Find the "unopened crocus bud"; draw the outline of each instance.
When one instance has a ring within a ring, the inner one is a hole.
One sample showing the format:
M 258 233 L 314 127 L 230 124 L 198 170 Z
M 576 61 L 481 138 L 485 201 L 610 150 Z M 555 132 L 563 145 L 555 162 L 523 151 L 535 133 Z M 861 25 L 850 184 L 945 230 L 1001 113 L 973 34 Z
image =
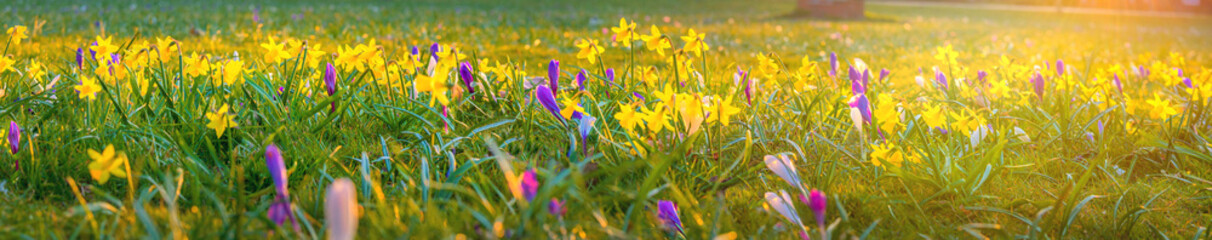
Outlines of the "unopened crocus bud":
M 1065 65 L 1063 61 L 1064 60 L 1057 60 L 1056 67 L 1057 76 L 1058 75 L 1064 75 L 1065 71 Z
M 282 158 L 280 149 L 275 144 L 271 144 L 266 147 L 265 154 L 265 159 L 267 168 L 270 172 L 271 178 L 275 185 L 277 192 L 282 195 L 288 195 L 287 184 L 287 170 L 285 166 L 283 158 Z
M 674 230 L 681 232 L 681 228 L 682 224 L 678 215 L 676 204 L 670 201 L 666 200 L 659 200 L 657 204 L 658 205 L 657 214 L 658 218 L 667 229 Z
M 558 119 L 564 120 L 560 113 L 560 109 L 555 100 L 552 90 L 546 86 L 542 85 L 538 85 L 535 90 L 535 97 L 543 107 Z
M 523 195 L 528 201 L 532 201 L 537 193 L 539 186 L 539 184 L 536 178 L 536 174 L 532 168 L 523 173 L 521 184 L 520 182 Z
M 945 74 L 937 69 L 935 69 L 935 79 L 938 84 L 944 89 L 945 89 L 949 88 L 949 84 L 948 82 Z
M 890 75 L 890 70 L 886 69 L 881 69 L 880 73 L 879 80 L 883 81 L 884 80 Z
M 340 178 L 333 182 L 328 188 L 326 197 L 324 213 L 327 226 L 327 234 L 329 239 L 338 240 L 349 240 L 355 237 L 358 225 L 358 204 L 356 196 L 356 188 L 352 181 L 346 178 Z
M 827 239 L 827 234 L 825 230 L 825 226 L 827 206 L 827 199 L 824 193 L 818 190 L 814 189 L 810 191 L 809 198 L 809 205 L 810 209 L 815 213 L 816 220 L 818 227 L 821 231 L 822 235 L 822 239 Z
M 613 68 L 606 69 L 605 76 L 609 82 L 613 83 L 615 80 L 615 72 Z
M 474 94 L 475 90 L 472 84 L 474 80 L 470 64 L 466 62 L 460 63 L 459 73 L 460 77 L 463 81 L 464 85 L 468 90 L 468 92 Z
M 566 203 L 555 198 L 552 198 L 550 202 L 548 203 L 547 208 L 549 213 L 557 217 L 563 217 L 566 212 L 566 210 L 564 206 L 565 204 Z
M 441 46 L 437 43 L 436 42 L 431 45 L 430 50 L 431 57 L 435 60 L 440 60 L 437 54 L 441 51 Z
M 983 70 L 979 70 L 977 73 L 977 83 L 982 86 L 985 85 L 986 79 L 986 78 L 988 74 L 987 72 Z
M 871 119 L 871 113 L 869 105 L 869 101 L 865 95 L 866 94 L 859 94 L 851 99 L 849 103 L 850 107 L 858 109 L 862 115 L 863 124 L 870 123 Z
M 586 72 L 582 69 L 576 76 L 576 81 L 579 87 L 579 90 L 584 91 L 585 89 L 585 85 L 584 83 L 587 77 L 586 76 Z
M 1045 86 L 1045 82 L 1043 76 L 1037 71 L 1033 77 L 1032 76 L 1031 81 L 1033 84 L 1034 90 L 1036 93 L 1038 98 L 1042 100 L 1044 94 Z
M 83 69 L 83 65 L 84 55 L 83 50 L 80 48 L 78 48 L 76 52 L 76 59 L 77 67 L 81 69 Z
M 559 61 L 554 59 L 549 62 L 548 69 L 548 75 L 547 75 L 549 82 L 549 87 L 552 92 L 553 96 L 558 95 L 559 87 L 559 78 L 560 72 L 559 65 Z
M 21 129 L 19 125 L 14 121 L 10 121 L 10 124 L 8 132 L 7 139 L 10 145 L 10 149 L 12 154 L 16 154 L 19 150 L 20 145 Z
M 335 68 L 331 63 L 327 63 L 324 73 L 323 77 L 327 92 L 329 96 L 334 95 L 336 90 L 336 72 Z

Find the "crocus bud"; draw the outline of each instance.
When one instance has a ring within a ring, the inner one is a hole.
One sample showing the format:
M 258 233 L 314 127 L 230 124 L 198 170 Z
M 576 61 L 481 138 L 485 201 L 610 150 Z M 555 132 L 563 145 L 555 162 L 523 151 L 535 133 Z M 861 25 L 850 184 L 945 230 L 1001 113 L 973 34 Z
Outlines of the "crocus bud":
M 10 149 L 12 154 L 16 154 L 19 150 L 20 145 L 21 129 L 19 125 L 14 121 L 10 121 L 10 124 L 8 132 L 7 139 L 10 145 Z
M 564 202 L 559 200 L 555 198 L 552 198 L 550 202 L 548 203 L 547 208 L 548 212 L 553 215 L 557 217 L 563 217 L 566 212 L 566 210 L 564 206 L 565 204 Z
M 326 67 L 324 71 L 323 79 L 325 84 L 328 95 L 331 96 L 335 94 L 336 88 L 336 72 L 335 68 L 331 63 L 327 63 Z
M 1057 75 L 1064 75 L 1065 71 L 1065 65 L 1063 61 L 1061 60 L 1057 60 L 1056 67 L 1056 68 Z
M 881 69 L 880 73 L 879 80 L 883 81 L 884 80 L 890 75 L 890 71 L 889 70 L 885 68 L 886 69 Z
M 553 95 L 553 96 L 558 95 L 559 87 L 559 81 L 558 83 L 560 73 L 559 66 L 559 61 L 552 59 L 548 66 L 548 73 L 549 87 Z
M 436 42 L 431 45 L 430 50 L 431 57 L 435 60 L 440 60 L 437 54 L 437 53 L 441 51 L 441 46 L 437 43 Z
M 83 64 L 84 56 L 83 50 L 80 48 L 78 48 L 76 52 L 76 59 L 77 67 L 81 69 L 83 68 Z
M 786 155 L 765 155 L 764 161 L 768 169 L 770 170 L 789 184 L 794 187 L 800 186 L 800 180 L 794 164 Z
M 850 78 L 852 94 L 861 94 L 865 92 L 865 86 L 862 81 L 863 75 L 858 72 L 854 67 L 850 67 L 849 72 L 849 78 Z
M 659 200 L 657 206 L 658 204 L 657 214 L 658 218 L 662 223 L 665 228 L 678 231 L 680 234 L 682 225 L 678 214 L 676 205 L 672 202 L 667 200 Z
M 538 85 L 535 90 L 535 96 L 541 105 L 554 116 L 558 119 L 564 120 L 560 113 L 560 109 L 555 100 L 552 90 L 546 86 L 542 85 Z
M 459 73 L 460 77 L 463 81 L 464 85 L 468 90 L 468 92 L 474 94 L 474 89 L 472 85 L 474 80 L 471 69 L 471 65 L 466 62 L 460 63 Z
M 333 182 L 328 188 L 326 197 L 324 213 L 328 230 L 327 231 L 328 239 L 337 240 L 347 240 L 354 239 L 358 225 L 358 204 L 356 196 L 356 188 L 352 181 L 346 178 L 340 178 Z
M 935 79 L 938 84 L 944 89 L 945 89 L 949 88 L 949 84 L 946 77 L 944 73 L 940 71 L 936 68 L 935 71 Z
M 1119 74 L 1113 74 L 1114 78 L 1113 82 L 1116 87 L 1121 94 L 1123 93 L 1122 87 L 1122 83 L 1118 75 Z
M 607 80 L 613 83 L 615 80 L 615 72 L 613 68 L 608 68 L 610 69 L 606 69 L 605 74 L 605 78 L 606 76 Z
M 985 81 L 988 74 L 987 72 L 983 70 L 979 70 L 977 73 L 977 81 L 981 86 L 985 85 Z
M 593 125 L 597 119 L 594 117 L 587 114 L 582 114 L 580 119 L 578 129 L 583 143 L 587 137 L 592 129 Z
M 830 62 L 830 73 L 831 75 L 835 75 L 838 67 L 838 62 L 836 53 L 832 52 L 831 51 L 829 60 Z
M 823 239 L 827 239 L 825 230 L 825 220 L 827 208 L 827 199 L 825 195 L 819 190 L 814 189 L 810 191 L 809 201 L 809 205 L 811 209 L 815 215 L 817 224 L 819 229 L 821 229 Z
M 866 94 L 859 94 L 853 97 L 849 103 L 850 107 L 858 109 L 862 115 L 863 123 L 870 123 L 871 119 L 871 113 L 869 105 L 869 101 L 865 95 Z
M 539 184 L 536 178 L 536 174 L 532 168 L 523 173 L 522 179 L 520 184 L 522 189 L 523 195 L 528 201 L 532 201 L 536 194 L 538 190 Z
M 1037 97 L 1042 100 L 1044 92 L 1045 84 L 1044 78 L 1043 78 L 1041 74 L 1037 71 L 1033 77 L 1031 78 L 1031 82 L 1032 82 L 1034 86 L 1034 90 L 1037 94 Z
M 587 79 L 585 70 L 581 70 L 576 76 L 576 81 L 579 87 L 579 90 L 583 91 L 585 90 L 585 86 L 584 81 Z
M 767 204 L 795 226 L 803 226 L 802 221 L 798 215 L 798 213 L 794 207 L 792 200 L 786 191 L 780 190 L 779 193 L 770 192 L 766 192 L 764 196 Z
M 266 165 L 270 173 L 272 181 L 274 182 L 277 192 L 281 195 L 288 195 L 287 184 L 287 170 L 279 149 L 275 144 L 271 144 L 266 147 L 265 156 Z

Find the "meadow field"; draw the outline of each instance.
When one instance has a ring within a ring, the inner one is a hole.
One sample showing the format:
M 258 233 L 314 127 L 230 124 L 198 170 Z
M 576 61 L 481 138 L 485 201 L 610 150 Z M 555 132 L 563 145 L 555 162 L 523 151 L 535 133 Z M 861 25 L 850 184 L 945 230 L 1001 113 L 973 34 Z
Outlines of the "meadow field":
M 0 112 L 0 144 L 9 148 L 0 155 L 0 239 L 410 239 L 1209 239 L 1212 212 L 1212 17 L 1092 15 L 868 4 L 866 20 L 806 19 L 790 13 L 795 1 L 758 0 L 446 1 L 113 1 L 17 0 L 1 5 Z

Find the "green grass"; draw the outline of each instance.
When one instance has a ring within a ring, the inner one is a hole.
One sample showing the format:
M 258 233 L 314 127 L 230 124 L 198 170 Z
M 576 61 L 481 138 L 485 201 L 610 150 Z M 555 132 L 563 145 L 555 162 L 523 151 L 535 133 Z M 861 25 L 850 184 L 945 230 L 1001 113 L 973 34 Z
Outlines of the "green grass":
M 51 74 L 37 81 L 13 71 L 0 73 L 4 88 L 0 119 L 18 122 L 24 129 L 21 152 L 0 157 L 0 238 L 149 238 L 179 236 L 194 238 L 324 238 L 324 190 L 335 178 L 350 177 L 359 188 L 360 238 L 491 238 L 498 227 L 510 238 L 678 238 L 659 227 L 656 200 L 675 201 L 688 239 L 705 239 L 732 232 L 746 239 L 794 238 L 795 229 L 764 202 L 764 193 L 798 189 L 773 174 L 761 161 L 765 155 L 791 153 L 805 186 L 829 194 L 828 223 L 832 238 L 1002 238 L 1207 239 L 1212 207 L 1212 165 L 1208 100 L 1192 100 L 1179 88 L 1161 85 L 1158 78 L 1125 77 L 1125 93 L 1140 102 L 1160 92 L 1186 108 L 1168 121 L 1153 120 L 1114 104 L 1103 107 L 1078 90 L 1049 90 L 1047 101 L 1000 100 L 983 107 L 961 90 L 943 93 L 930 85 L 933 66 L 950 68 L 934 57 L 936 47 L 953 45 L 961 63 L 947 77 L 974 78 L 977 70 L 989 71 L 991 79 L 1008 81 L 1016 91 L 1033 94 L 1026 74 L 1010 71 L 999 62 L 1003 55 L 1028 68 L 1065 60 L 1075 81 L 1093 83 L 1109 65 L 1173 64 L 1194 76 L 1212 63 L 1210 18 L 1181 19 L 1075 15 L 868 5 L 869 21 L 837 21 L 785 18 L 794 1 L 481 1 L 356 2 L 345 4 L 310 2 L 175 2 L 171 3 L 16 1 L 5 6 L 0 24 L 30 26 L 32 39 L 6 50 L 21 71 L 31 58 L 43 63 Z M 312 95 L 275 96 L 277 87 L 300 83 L 318 69 L 261 63 L 262 47 L 269 37 L 303 39 L 333 54 L 337 45 L 357 45 L 376 38 L 388 58 L 400 58 L 414 45 L 424 49 L 434 42 L 456 46 L 471 58 L 514 63 L 530 76 L 545 76 L 548 60 L 559 59 L 566 74 L 561 84 L 572 85 L 568 72 L 583 68 L 592 76 L 581 105 L 599 120 L 588 141 L 582 142 L 574 125 L 564 125 L 541 109 L 521 83 L 485 83 L 500 90 L 498 99 L 479 93 L 452 98 L 448 118 L 428 104 L 430 95 L 387 89 L 360 72 L 344 68 L 337 98 L 327 97 L 321 85 L 311 85 Z M 574 40 L 588 38 L 611 43 L 603 28 L 613 27 L 621 16 L 636 22 L 641 35 L 654 23 L 673 39 L 677 50 L 687 27 L 706 34 L 711 50 L 693 66 L 706 78 L 701 84 L 689 81 L 678 92 L 733 97 L 742 110 L 728 127 L 706 123 L 698 134 L 690 134 L 674 119 L 675 130 L 641 137 L 626 134 L 612 115 L 638 91 L 654 106 L 656 90 L 624 74 L 629 67 L 659 65 L 663 82 L 675 77 L 665 60 L 639 46 L 634 63 L 627 48 L 611 47 L 602 56 L 603 67 L 576 58 Z M 207 77 L 183 77 L 178 60 L 148 65 L 146 75 L 157 86 L 141 97 L 128 84 L 111 85 L 93 101 L 80 100 L 72 86 L 94 72 L 74 70 L 74 52 L 104 33 L 118 44 L 172 36 L 181 42 L 181 50 L 228 58 L 235 52 L 256 70 L 245 75 L 243 86 L 214 86 Z M 870 126 L 862 137 L 850 123 L 846 78 L 819 77 L 811 82 L 818 90 L 789 89 L 804 55 L 828 68 L 828 53 L 835 51 L 844 63 L 859 57 L 874 69 L 890 69 L 891 81 L 874 81 L 868 94 L 888 94 L 905 106 L 905 129 L 880 136 Z M 270 142 L 281 146 L 290 172 L 290 191 L 301 228 L 277 227 L 265 214 L 275 194 L 262 154 Z M 989 122 L 995 132 L 975 146 L 965 135 L 935 133 L 918 116 L 925 105 L 972 110 Z M 134 185 L 117 177 L 102 185 L 89 176 L 87 149 L 103 149 L 108 143 L 129 154 Z M 756 70 L 758 53 L 773 53 L 782 73 L 764 81 L 783 85 L 758 91 L 750 107 L 732 77 L 736 69 Z M 536 203 L 523 204 L 512 196 L 497 161 L 510 157 L 513 170 L 534 168 L 541 184 Z M 878 141 L 913 149 L 922 159 L 898 169 L 872 166 L 870 144 Z M 225 102 L 233 106 L 239 126 L 216 138 L 203 116 Z M 601 85 L 601 67 L 615 68 L 628 91 Z M 545 198 L 567 200 L 568 213 L 561 219 L 546 213 Z M 809 231 L 817 231 L 809 207 L 795 203 Z M 650 155 L 636 156 L 627 150 L 631 140 L 649 146 Z M 60 79 L 53 92 L 34 93 L 56 76 Z M 84 207 L 66 179 L 79 182 Z M 1020 127 L 1033 141 L 1023 141 L 1010 133 Z M 1171 52 L 1187 59 L 1181 67 L 1170 60 Z M 332 114 L 326 110 L 331 99 L 339 106 Z M 22 171 L 13 171 L 12 160 L 21 160 Z M 925 87 L 915 84 L 916 75 L 927 79 Z M 260 24 L 252 20 L 254 8 L 259 8 Z M 495 148 L 513 157 L 491 154 Z

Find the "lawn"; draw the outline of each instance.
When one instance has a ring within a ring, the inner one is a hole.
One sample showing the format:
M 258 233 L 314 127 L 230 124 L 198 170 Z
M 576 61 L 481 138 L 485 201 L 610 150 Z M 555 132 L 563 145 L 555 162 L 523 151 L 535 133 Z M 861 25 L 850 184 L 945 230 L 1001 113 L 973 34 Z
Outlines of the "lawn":
M 0 8 L 4 45 L 0 60 L 0 121 L 8 154 L 0 154 L 0 239 L 112 238 L 315 238 L 524 239 L 547 238 L 823 239 L 986 238 L 1207 239 L 1212 222 L 1212 43 L 1212 17 L 1171 18 L 894 6 L 868 3 L 866 20 L 803 19 L 789 15 L 795 1 L 656 0 L 552 1 L 257 1 L 85 2 L 18 0 Z

